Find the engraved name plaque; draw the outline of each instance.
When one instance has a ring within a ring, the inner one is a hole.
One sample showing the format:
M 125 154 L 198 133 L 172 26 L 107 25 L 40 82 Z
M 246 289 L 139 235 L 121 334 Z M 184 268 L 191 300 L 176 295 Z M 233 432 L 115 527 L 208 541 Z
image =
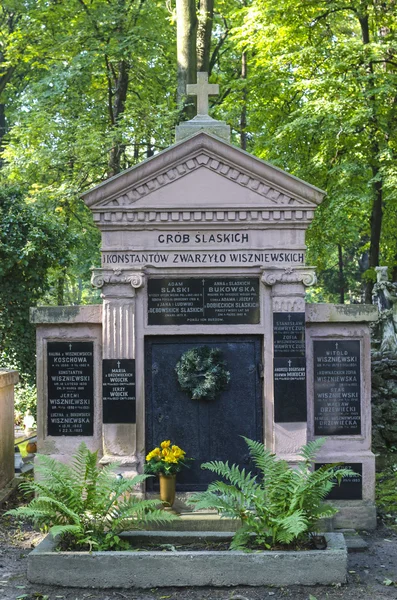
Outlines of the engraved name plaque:
M 107 424 L 126 423 L 136 423 L 136 417 L 135 371 L 135 359 L 103 359 L 103 423 Z
M 305 349 L 305 313 L 287 313 L 275 312 L 273 317 L 274 363 L 274 417 L 276 423 L 295 422 L 303 422 L 307 420 L 306 368 Z
M 227 278 L 221 277 L 219 278 L 197 278 L 149 279 L 148 284 L 148 325 L 210 324 L 258 324 L 260 319 L 259 298 L 259 278 Z
M 349 468 L 354 474 L 342 478 L 340 485 L 336 484 L 326 498 L 328 500 L 362 500 L 362 463 L 345 463 L 340 467 Z M 326 465 L 328 463 L 318 463 L 314 466 L 316 470 L 322 466 Z
M 93 342 L 71 342 L 48 342 L 47 347 L 48 398 L 47 425 L 48 435 L 57 436 L 93 436 Z
M 360 341 L 356 340 L 313 341 L 314 365 L 314 435 L 361 435 L 361 428 Z
M 273 314 L 274 356 L 278 358 L 283 357 L 305 357 L 305 313 L 283 313 L 277 312 Z

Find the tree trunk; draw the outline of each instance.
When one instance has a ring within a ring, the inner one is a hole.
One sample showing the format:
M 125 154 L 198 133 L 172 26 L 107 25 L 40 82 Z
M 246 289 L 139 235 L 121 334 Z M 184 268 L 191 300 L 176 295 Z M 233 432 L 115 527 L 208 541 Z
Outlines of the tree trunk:
M 3 166 L 4 162 L 2 158 L 2 154 L 1 154 L 4 148 L 3 141 L 4 137 L 6 133 L 6 124 L 5 109 L 5 105 L 2 103 L 0 103 L 0 170 Z
M 111 113 L 111 120 L 115 133 L 112 149 L 110 151 L 108 167 L 108 176 L 110 177 L 119 173 L 121 169 L 121 157 L 124 150 L 124 146 L 120 138 L 117 129 L 119 119 L 125 109 L 125 104 L 127 95 L 129 79 L 129 64 L 123 59 L 119 64 L 118 74 L 116 84 L 114 95 L 111 102 L 111 97 L 109 97 L 109 109 Z
M 341 304 L 345 304 L 345 294 L 344 275 L 343 254 L 341 245 L 339 243 L 338 246 L 338 261 L 339 283 L 339 292 L 340 298 L 339 300 Z
M 369 268 L 373 269 L 377 266 L 379 266 L 380 244 L 381 231 L 382 227 L 383 209 L 383 201 L 382 182 L 377 180 L 376 180 L 379 170 L 377 167 L 373 167 L 372 172 L 374 180 L 372 185 L 373 191 L 373 199 L 370 222 L 370 238 L 369 261 Z M 365 292 L 365 302 L 370 304 L 372 301 L 372 294 L 373 282 L 369 281 L 366 285 Z
M 60 273 L 57 279 L 57 305 L 60 306 L 64 306 L 65 304 L 64 296 L 66 279 L 66 268 L 63 268 Z
M 242 106 L 240 118 L 240 145 L 243 150 L 246 150 L 247 144 L 247 135 L 246 131 L 247 121 L 247 95 L 248 97 L 246 81 L 245 82 L 242 94 Z M 245 81 L 247 78 L 247 52 L 243 51 L 242 55 L 241 72 L 241 78 Z
M 382 181 L 380 177 L 379 158 L 380 147 L 377 138 L 379 129 L 376 111 L 376 98 L 374 76 L 374 66 L 372 60 L 369 60 L 366 68 L 368 75 L 368 83 L 367 87 L 369 92 L 368 100 L 371 113 L 369 120 L 369 130 L 371 154 L 370 159 L 372 167 L 372 182 L 373 197 L 370 221 L 370 230 L 369 268 L 372 269 L 379 265 L 380 241 L 382 228 L 383 204 Z M 369 18 L 367 13 L 358 16 L 361 29 L 362 39 L 363 46 L 370 44 L 370 35 Z M 372 290 L 374 282 L 369 280 L 365 283 L 365 303 L 372 303 Z
M 200 0 L 199 4 L 197 36 L 197 71 L 210 73 L 210 57 L 211 37 L 213 20 L 214 0 Z
M 197 70 L 196 43 L 197 27 L 196 6 L 194 0 L 176 0 L 177 30 L 177 103 L 182 112 L 189 120 L 195 116 L 195 103 L 193 98 L 186 97 L 186 85 L 189 83 L 195 83 Z

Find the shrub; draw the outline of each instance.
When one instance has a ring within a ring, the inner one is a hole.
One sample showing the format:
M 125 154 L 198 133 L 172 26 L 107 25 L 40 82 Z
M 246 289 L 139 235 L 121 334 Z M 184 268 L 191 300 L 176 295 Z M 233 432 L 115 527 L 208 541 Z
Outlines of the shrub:
M 23 425 L 23 420 L 26 415 L 32 415 L 36 422 L 37 414 L 37 391 L 35 386 L 28 383 L 20 383 L 15 386 L 15 423 L 19 425 Z
M 216 481 L 210 484 L 207 491 L 196 493 L 189 501 L 194 504 L 196 509 L 216 509 L 221 516 L 242 519 L 242 525 L 235 534 L 231 546 L 234 549 L 244 548 L 248 545 L 269 548 L 279 544 L 287 544 L 307 540 L 316 527 L 319 518 L 332 516 L 337 510 L 323 501 L 336 483 L 340 483 L 342 477 L 351 474 L 351 470 L 339 468 L 335 465 L 322 467 L 314 471 L 314 461 L 316 453 L 323 443 L 323 439 L 313 441 L 302 447 L 300 455 L 302 460 L 295 468 L 291 468 L 285 460 L 279 460 L 259 442 L 244 438 L 249 448 L 250 455 L 259 474 L 253 474 L 233 465 L 219 461 L 204 463 L 201 467 L 212 471 L 227 481 Z
M 384 470 L 376 475 L 377 484 L 376 487 L 376 499 L 379 515 L 385 524 L 387 525 L 397 532 L 397 462 L 396 462 L 385 467 Z
M 157 500 L 140 499 L 134 493 L 134 488 L 149 476 L 140 474 L 132 479 L 116 479 L 111 467 L 99 468 L 97 464 L 97 452 L 92 452 L 82 443 L 74 457 L 70 466 L 44 455 L 36 455 L 35 470 L 39 477 L 38 481 L 27 481 L 22 483 L 20 487 L 27 494 L 33 493 L 37 496 L 26 506 L 7 511 L 12 515 L 33 521 L 37 525 L 47 528 L 53 536 L 59 535 L 66 540 L 68 547 L 87 546 L 92 550 L 126 549 L 129 545 L 118 536 L 122 531 L 141 529 L 148 523 L 160 523 L 170 521 L 178 517 L 170 513 L 159 509 Z

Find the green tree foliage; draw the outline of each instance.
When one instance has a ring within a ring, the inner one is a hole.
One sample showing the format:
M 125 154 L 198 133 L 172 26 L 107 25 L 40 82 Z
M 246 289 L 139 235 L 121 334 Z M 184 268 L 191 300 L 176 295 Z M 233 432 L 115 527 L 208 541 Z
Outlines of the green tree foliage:
M 53 536 L 66 537 L 68 545 L 73 548 L 87 546 L 92 550 L 127 549 L 128 544 L 118 536 L 124 531 L 139 529 L 150 523 L 164 523 L 178 518 L 173 514 L 158 508 L 158 501 L 142 499 L 135 495 L 136 489 L 149 475 L 138 475 L 131 479 L 118 479 L 112 471 L 114 465 L 103 468 L 97 466 L 97 452 L 90 452 L 83 442 L 74 456 L 70 466 L 44 455 L 37 455 L 35 463 L 35 471 L 40 475 L 37 481 L 29 480 L 21 484 L 20 488 L 28 494 L 34 493 L 35 497 L 29 504 L 10 511 L 7 513 L 32 521 L 36 524 L 48 528 Z
M 69 252 L 74 240 L 72 236 L 68 238 L 61 224 L 55 220 L 34 202 L 30 202 L 20 188 L 2 186 L 0 190 L 0 281 L 0 355 L 2 365 L 17 368 L 28 383 L 33 382 L 35 373 L 35 335 L 34 328 L 29 322 L 29 308 L 35 305 L 49 288 L 48 270 L 55 264 L 67 261 Z
M 63 243 L 65 251 L 45 253 L 37 270 L 37 281 L 34 285 L 27 270 L 23 275 L 29 278 L 21 289 L 33 290 L 24 297 L 25 305 L 8 304 L 8 324 L 2 328 L 2 347 L 6 347 L 6 361 L 1 364 L 10 366 L 10 355 L 17 356 L 21 348 L 24 355 L 12 364 L 30 375 L 34 370 L 34 361 L 26 358 L 32 355 L 33 332 L 27 321 L 27 307 L 39 302 L 49 304 L 79 304 L 99 300 L 90 287 L 90 266 L 99 266 L 99 233 L 93 222 L 91 214 L 80 198 L 80 193 L 173 142 L 176 73 L 173 43 L 173 31 L 167 6 L 155 0 L 72 0 L 66 3 L 37 1 L 5 0 L 0 9 L 0 144 L 1 158 L 0 183 L 16 185 L 24 189 L 28 206 L 25 210 L 20 201 L 14 210 L 29 214 L 29 223 L 45 218 L 48 228 L 58 232 L 54 249 Z M 24 345 L 20 333 L 21 328 L 31 343 Z M 22 327 L 11 327 L 20 318 Z
M 194 494 L 190 501 L 194 504 L 196 509 L 216 509 L 220 515 L 242 520 L 242 525 L 235 534 L 231 546 L 235 549 L 243 548 L 248 545 L 271 548 L 277 543 L 288 544 L 307 539 L 310 533 L 314 531 L 319 518 L 332 516 L 338 511 L 329 504 L 324 503 L 324 499 L 334 486 L 341 481 L 342 477 L 352 473 L 350 470 L 327 465 L 314 471 L 315 456 L 325 439 L 318 439 L 302 447 L 300 455 L 302 459 L 296 468 L 291 468 L 285 460 L 279 460 L 259 442 L 244 438 L 247 443 L 257 474 L 252 473 L 233 465 L 219 461 L 204 463 L 201 468 L 210 470 L 223 479 L 210 484 L 207 491 Z
M 365 271 L 364 279 L 374 280 L 374 267 L 381 261 L 395 269 L 397 244 L 394 224 L 396 211 L 395 160 L 397 106 L 396 101 L 396 16 L 394 2 L 320 0 L 298 3 L 294 0 L 282 0 L 276 3 L 265 0 L 254 0 L 236 12 L 231 36 L 238 48 L 248 54 L 248 146 L 251 151 L 327 191 L 328 196 L 317 213 L 308 238 L 310 260 L 324 269 L 333 270 L 342 286 L 349 287 L 349 278 L 356 271 Z M 227 102 L 233 105 L 239 92 L 237 86 Z M 370 301 L 370 285 L 365 298 Z

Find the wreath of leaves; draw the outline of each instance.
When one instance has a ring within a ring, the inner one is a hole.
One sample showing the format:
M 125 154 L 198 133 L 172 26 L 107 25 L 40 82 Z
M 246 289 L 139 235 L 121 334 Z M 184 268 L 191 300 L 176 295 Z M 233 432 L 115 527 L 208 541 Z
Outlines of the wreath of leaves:
M 219 395 L 227 386 L 230 380 L 230 372 L 226 369 L 227 365 L 222 359 L 222 351 L 218 348 L 211 348 L 207 346 L 201 346 L 187 350 L 181 357 L 175 368 L 178 380 L 182 390 L 188 393 L 193 400 L 215 400 Z

